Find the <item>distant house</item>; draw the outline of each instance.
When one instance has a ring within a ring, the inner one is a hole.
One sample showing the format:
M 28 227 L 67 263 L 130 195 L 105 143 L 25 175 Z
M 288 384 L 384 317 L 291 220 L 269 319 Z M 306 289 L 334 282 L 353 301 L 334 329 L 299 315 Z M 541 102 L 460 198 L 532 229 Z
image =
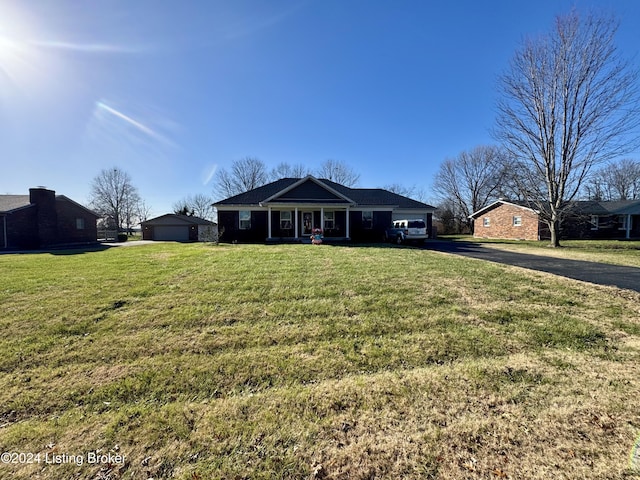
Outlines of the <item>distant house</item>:
M 568 222 L 562 226 L 562 233 L 568 238 L 617 239 L 640 238 L 640 200 L 626 200 L 622 201 L 583 201 L 575 202 Z
M 63 195 L 56 195 L 54 191 L 39 187 L 28 190 L 30 195 L 0 195 L 0 249 L 32 249 L 69 244 L 93 243 L 97 241 L 97 234 L 96 223 L 98 215 L 94 212 Z
M 571 207 L 561 226 L 561 237 L 572 239 L 626 239 L 640 237 L 640 200 L 628 201 L 573 201 Z M 524 203 L 507 201 L 500 199 L 470 215 L 474 222 L 474 237 L 481 238 L 536 240 L 551 238 L 546 224 L 540 220 L 538 211 Z
M 201 241 L 214 241 L 217 237 L 217 225 L 213 222 L 198 217 L 176 214 L 166 214 L 140 223 L 144 240 L 169 241 L 192 242 Z
M 319 179 L 310 175 L 303 178 L 284 178 L 257 188 L 223 200 L 214 204 L 218 212 L 218 222 L 222 241 L 229 242 L 299 241 L 310 237 L 313 229 L 322 228 L 325 240 L 351 240 L 363 242 L 382 241 L 385 230 L 396 219 L 421 219 L 426 222 L 428 234 L 432 232 L 432 217 L 435 207 L 383 189 L 372 189 L 352 188 L 324 179 Z

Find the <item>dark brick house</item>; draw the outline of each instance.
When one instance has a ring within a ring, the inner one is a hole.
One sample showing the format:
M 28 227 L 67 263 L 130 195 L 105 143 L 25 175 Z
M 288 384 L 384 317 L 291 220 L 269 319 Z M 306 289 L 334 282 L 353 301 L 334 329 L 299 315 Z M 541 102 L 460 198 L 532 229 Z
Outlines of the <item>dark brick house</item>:
M 0 249 L 9 250 L 42 248 L 59 245 L 92 243 L 97 241 L 97 233 L 96 222 L 99 215 L 63 195 L 56 195 L 54 191 L 40 187 L 29 189 L 29 195 L 0 195 Z
M 561 225 L 560 236 L 567 239 L 627 239 L 640 237 L 640 200 L 627 200 L 623 201 L 577 201 L 571 202 L 570 208 Z M 537 211 L 523 203 L 498 200 L 474 213 L 470 216 L 474 221 L 474 237 L 481 238 L 535 240 L 550 239 L 550 234 L 547 225 L 539 220 L 539 215 Z
M 383 189 L 350 188 L 326 179 L 318 179 L 310 175 L 303 178 L 284 178 L 257 188 L 223 200 L 214 204 L 218 213 L 218 226 L 222 242 L 302 241 L 309 238 L 314 228 L 322 228 L 325 240 L 351 240 L 359 242 L 382 241 L 386 229 L 397 219 L 421 219 L 425 221 L 430 237 L 432 230 L 432 217 L 435 207 Z

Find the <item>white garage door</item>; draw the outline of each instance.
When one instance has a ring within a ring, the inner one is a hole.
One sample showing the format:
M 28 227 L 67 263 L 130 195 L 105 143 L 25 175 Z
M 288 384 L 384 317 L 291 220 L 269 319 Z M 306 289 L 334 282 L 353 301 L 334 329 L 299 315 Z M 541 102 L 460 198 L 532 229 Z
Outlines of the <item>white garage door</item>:
M 163 241 L 189 241 L 189 226 L 154 226 L 154 240 Z

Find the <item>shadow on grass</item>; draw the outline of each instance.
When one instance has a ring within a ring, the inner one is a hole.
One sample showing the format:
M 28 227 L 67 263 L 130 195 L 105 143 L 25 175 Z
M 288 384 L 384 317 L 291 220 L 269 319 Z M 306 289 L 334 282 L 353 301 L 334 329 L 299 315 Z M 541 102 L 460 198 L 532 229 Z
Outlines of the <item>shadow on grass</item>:
M 16 250 L 0 251 L 0 255 L 17 254 L 35 254 L 66 255 L 74 255 L 104 251 L 115 247 L 111 245 L 99 243 L 94 244 L 61 246 L 45 249 L 21 250 Z

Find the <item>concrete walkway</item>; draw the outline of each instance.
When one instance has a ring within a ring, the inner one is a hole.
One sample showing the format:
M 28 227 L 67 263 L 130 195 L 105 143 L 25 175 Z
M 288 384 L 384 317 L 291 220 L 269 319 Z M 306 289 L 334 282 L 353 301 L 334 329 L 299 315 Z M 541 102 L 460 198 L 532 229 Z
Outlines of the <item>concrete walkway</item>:
M 426 248 L 433 250 L 489 261 L 516 266 L 549 273 L 569 278 L 601 285 L 613 286 L 640 292 L 640 268 L 599 263 L 519 253 L 484 247 L 480 244 L 471 242 L 461 242 L 437 240 L 428 243 Z

